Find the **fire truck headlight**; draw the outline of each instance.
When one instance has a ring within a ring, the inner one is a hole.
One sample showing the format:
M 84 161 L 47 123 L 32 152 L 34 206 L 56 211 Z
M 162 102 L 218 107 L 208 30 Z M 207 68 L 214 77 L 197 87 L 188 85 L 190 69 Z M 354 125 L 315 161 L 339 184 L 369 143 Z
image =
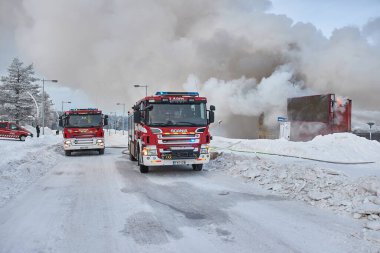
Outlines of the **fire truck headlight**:
M 66 140 L 64 143 L 64 144 L 69 145 L 71 145 L 71 140 Z
M 100 143 L 98 144 L 105 142 L 101 139 L 99 139 L 98 138 L 97 143 Z
M 144 156 L 157 156 L 157 149 L 149 148 L 144 148 L 142 153 L 143 153 Z
M 201 148 L 200 151 L 201 154 L 208 154 L 209 152 L 209 147 L 207 146 L 205 146 Z

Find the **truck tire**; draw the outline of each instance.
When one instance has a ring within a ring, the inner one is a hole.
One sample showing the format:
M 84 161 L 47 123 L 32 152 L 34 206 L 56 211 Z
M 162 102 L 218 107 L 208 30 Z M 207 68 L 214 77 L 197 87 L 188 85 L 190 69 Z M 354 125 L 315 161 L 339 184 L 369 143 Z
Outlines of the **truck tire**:
M 65 156 L 71 156 L 71 151 L 69 150 L 65 150 Z
M 143 173 L 148 173 L 149 171 L 149 167 L 144 165 L 140 165 L 140 172 Z
M 26 140 L 26 136 L 24 135 L 20 135 L 22 136 L 19 136 L 20 141 L 25 141 Z
M 192 167 L 194 171 L 201 171 L 203 168 L 203 164 L 192 164 Z
M 137 150 L 137 159 L 140 170 L 140 173 L 144 173 L 144 174 L 149 172 L 149 167 L 141 164 L 140 161 L 141 161 L 140 154 L 140 148 L 138 145 Z
M 103 155 L 105 151 L 105 149 L 100 149 L 99 151 L 99 155 Z
M 136 161 L 136 159 L 132 154 L 130 147 L 130 144 L 128 148 L 129 154 L 129 160 L 132 161 Z
M 132 161 L 136 161 L 135 157 L 133 157 L 133 156 L 130 152 L 129 154 L 129 160 Z

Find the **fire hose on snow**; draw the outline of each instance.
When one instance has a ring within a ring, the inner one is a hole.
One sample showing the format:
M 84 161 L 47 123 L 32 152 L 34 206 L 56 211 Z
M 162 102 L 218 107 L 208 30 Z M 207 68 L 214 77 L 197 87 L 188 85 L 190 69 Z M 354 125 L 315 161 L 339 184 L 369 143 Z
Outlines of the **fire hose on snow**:
M 223 148 L 221 147 L 213 147 L 210 149 L 215 150 L 228 150 L 234 152 L 252 154 L 254 154 L 259 155 L 257 154 L 265 155 L 278 156 L 283 157 L 300 159 L 314 161 L 326 163 L 336 164 L 349 165 L 354 165 L 371 164 L 376 162 L 374 161 L 367 161 L 353 162 L 349 162 L 331 161 L 313 158 L 300 156 L 283 154 L 258 151 L 248 150 L 242 150 L 231 148 L 234 146 L 240 143 L 241 141 L 238 142 Z

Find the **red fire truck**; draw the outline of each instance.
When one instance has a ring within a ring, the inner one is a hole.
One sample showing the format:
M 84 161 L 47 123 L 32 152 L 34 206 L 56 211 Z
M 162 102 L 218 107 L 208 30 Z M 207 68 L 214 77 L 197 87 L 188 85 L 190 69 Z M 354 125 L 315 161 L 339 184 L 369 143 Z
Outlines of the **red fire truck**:
M 99 154 L 104 154 L 105 149 L 104 136 L 103 126 L 108 125 L 108 115 L 103 115 L 101 111 L 97 109 L 89 108 L 87 109 L 72 109 L 65 112 L 59 119 L 59 125 L 65 129 L 63 129 L 64 145 L 65 155 L 70 156 L 72 151 L 91 150 L 95 150 L 99 152 Z
M 352 101 L 348 99 L 331 94 L 325 95 L 318 95 L 290 98 L 288 99 L 287 108 L 288 119 L 290 122 L 290 140 L 295 141 L 305 141 L 313 139 L 316 135 L 323 135 L 340 132 L 351 132 L 351 117 Z
M 207 99 L 199 96 L 198 92 L 157 92 L 155 96 L 149 96 L 144 98 L 139 101 L 132 107 L 133 111 L 129 116 L 128 127 L 128 147 L 131 161 L 137 160 L 141 173 L 149 173 L 149 166 L 180 165 L 191 165 L 194 170 L 198 171 L 202 170 L 204 164 L 208 162 L 210 158 L 209 149 L 209 144 L 212 137 L 209 132 L 209 124 L 214 123 L 214 113 L 215 107 L 211 105 L 208 111 L 206 107 Z

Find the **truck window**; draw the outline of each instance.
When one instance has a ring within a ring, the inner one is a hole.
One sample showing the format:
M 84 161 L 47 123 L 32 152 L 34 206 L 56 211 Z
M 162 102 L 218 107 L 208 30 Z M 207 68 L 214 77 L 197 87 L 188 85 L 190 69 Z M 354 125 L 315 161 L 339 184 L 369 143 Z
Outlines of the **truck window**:
M 66 117 L 66 120 L 65 127 L 99 127 L 103 126 L 102 114 L 74 114 Z
M 152 126 L 165 126 L 163 125 L 172 126 L 203 126 L 207 125 L 206 107 L 205 103 L 193 104 L 158 104 L 153 104 L 153 109 L 147 112 L 148 114 L 148 124 Z
M 10 129 L 13 130 L 19 130 L 19 127 L 15 124 L 10 124 Z
M 7 123 L 3 122 L 0 122 L 0 129 L 6 129 L 7 127 Z

